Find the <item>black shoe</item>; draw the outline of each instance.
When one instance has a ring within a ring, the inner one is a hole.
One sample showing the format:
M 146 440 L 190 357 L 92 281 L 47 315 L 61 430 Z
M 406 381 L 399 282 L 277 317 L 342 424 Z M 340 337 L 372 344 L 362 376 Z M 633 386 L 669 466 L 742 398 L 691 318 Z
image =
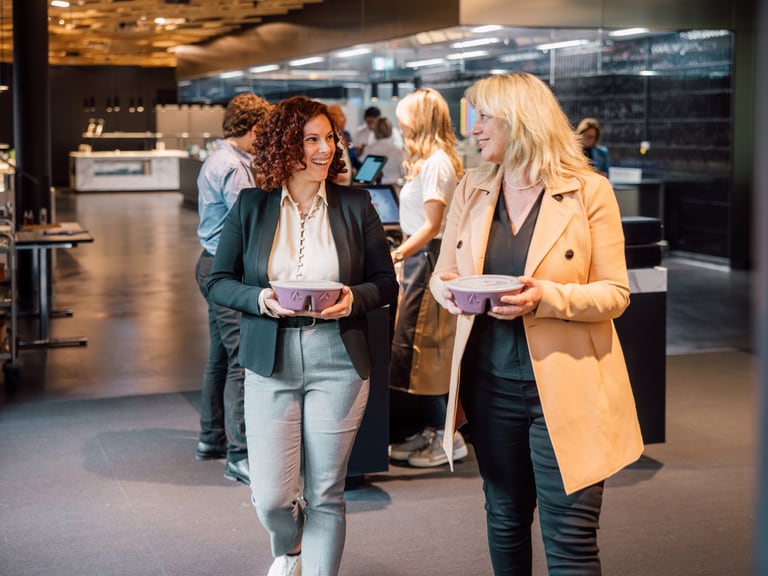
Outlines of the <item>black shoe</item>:
M 247 485 L 250 485 L 250 476 L 248 458 L 244 458 L 235 462 L 227 461 L 225 466 L 224 477 L 229 480 L 241 482 Z
M 226 445 L 212 444 L 200 441 L 197 444 L 196 455 L 196 459 L 202 461 L 206 460 L 221 459 L 225 458 L 227 453 L 227 449 Z

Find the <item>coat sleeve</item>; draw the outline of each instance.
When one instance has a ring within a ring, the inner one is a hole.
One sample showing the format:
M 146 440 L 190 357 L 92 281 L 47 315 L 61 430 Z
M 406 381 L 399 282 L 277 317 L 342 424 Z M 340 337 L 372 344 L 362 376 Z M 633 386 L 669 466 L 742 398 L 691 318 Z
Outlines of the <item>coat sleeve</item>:
M 556 242 L 551 252 L 552 256 L 545 259 L 533 275 L 542 282 L 542 297 L 535 314 L 535 318 L 548 318 L 584 322 L 598 322 L 619 317 L 629 305 L 630 292 L 626 265 L 624 239 L 618 204 L 611 186 L 605 178 L 596 175 L 586 180 L 580 202 L 583 212 L 569 226 L 563 237 Z M 586 260 L 582 270 L 568 270 L 569 262 L 558 258 L 578 243 L 583 230 Z

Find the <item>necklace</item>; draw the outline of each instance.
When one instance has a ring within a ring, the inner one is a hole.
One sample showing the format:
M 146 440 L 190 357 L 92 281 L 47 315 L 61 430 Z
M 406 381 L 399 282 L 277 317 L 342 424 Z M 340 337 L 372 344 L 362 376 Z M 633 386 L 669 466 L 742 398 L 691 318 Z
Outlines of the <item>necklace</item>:
M 520 191 L 530 189 L 535 187 L 539 185 L 542 181 L 541 177 L 535 182 L 532 184 L 526 186 L 520 187 L 516 187 L 511 184 L 506 178 L 506 175 L 504 178 L 504 182 L 513 190 Z

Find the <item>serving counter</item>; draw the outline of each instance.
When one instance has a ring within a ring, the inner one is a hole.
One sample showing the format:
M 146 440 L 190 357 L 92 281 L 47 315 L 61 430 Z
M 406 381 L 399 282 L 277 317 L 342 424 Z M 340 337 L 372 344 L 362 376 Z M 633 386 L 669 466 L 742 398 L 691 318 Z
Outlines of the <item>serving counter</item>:
M 175 191 L 180 189 L 180 159 L 188 157 L 188 152 L 180 150 L 123 151 L 116 150 L 99 152 L 70 152 L 70 187 L 77 191 L 147 191 L 170 190 Z

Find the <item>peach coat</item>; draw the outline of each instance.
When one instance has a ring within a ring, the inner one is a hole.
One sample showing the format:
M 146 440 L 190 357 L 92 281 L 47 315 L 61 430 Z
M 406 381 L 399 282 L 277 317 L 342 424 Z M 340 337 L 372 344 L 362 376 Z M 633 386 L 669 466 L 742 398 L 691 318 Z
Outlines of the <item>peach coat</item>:
M 613 322 L 628 307 L 630 294 L 624 249 L 624 240 L 618 204 L 609 181 L 595 172 L 549 184 L 544 192 L 524 271 L 542 283 L 542 297 L 535 312 L 525 315 L 523 321 L 540 400 L 566 491 L 569 494 L 603 480 L 639 458 L 644 447 L 625 361 Z M 451 272 L 464 276 L 482 273 L 488 238 L 504 172 L 498 168 L 493 175 L 484 177 L 476 170 L 470 170 L 459 184 L 450 207 L 440 255 L 429 285 L 434 296 L 443 305 L 441 274 Z M 450 387 L 444 447 L 452 467 L 453 437 L 457 410 L 461 360 L 473 325 L 474 316 L 463 314 L 458 317 L 451 366 Z

